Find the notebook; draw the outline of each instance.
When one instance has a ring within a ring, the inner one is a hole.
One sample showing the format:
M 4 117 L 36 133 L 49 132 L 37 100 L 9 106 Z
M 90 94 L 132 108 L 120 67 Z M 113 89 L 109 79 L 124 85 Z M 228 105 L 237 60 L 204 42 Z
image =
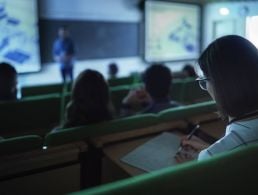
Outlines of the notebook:
M 148 172 L 152 171 L 171 166 L 177 164 L 176 160 L 174 158 L 177 152 L 180 145 L 180 141 L 181 141 L 180 137 L 172 133 L 165 132 L 148 141 L 142 145 L 138 147 L 120 159 L 123 162 Z

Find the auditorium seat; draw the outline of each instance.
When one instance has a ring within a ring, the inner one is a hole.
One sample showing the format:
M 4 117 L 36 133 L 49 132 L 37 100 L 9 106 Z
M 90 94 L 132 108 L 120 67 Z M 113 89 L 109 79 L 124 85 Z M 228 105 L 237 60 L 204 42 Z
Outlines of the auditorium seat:
M 31 133 L 41 135 L 46 133 L 46 131 L 58 124 L 60 119 L 60 105 L 61 107 L 60 98 L 60 94 L 51 94 L 42 96 L 32 97 L 16 101 L 4 102 L 0 103 L 0 111 L 1 125 L 0 123 L 1 136 L 10 136 L 14 135 L 16 136 L 20 135 L 31 134 Z
M 208 92 L 201 89 L 196 80 L 191 78 L 188 78 L 183 80 L 183 85 L 181 89 L 182 91 L 181 90 L 182 95 L 180 101 L 181 103 L 190 104 L 200 102 L 207 101 L 211 100 L 211 98 Z
M 108 83 L 110 87 L 124 85 L 129 85 L 133 84 L 134 80 L 135 80 L 133 76 L 130 76 L 126 77 L 121 77 L 112 79 L 108 79 Z
M 86 138 L 91 138 L 120 132 L 129 131 L 134 129 L 141 128 L 157 124 L 157 119 L 155 115 L 153 114 L 142 114 L 144 115 L 139 115 L 123 118 L 101 123 L 71 128 L 61 130 L 53 132 L 51 132 L 46 135 L 44 145 L 47 146 L 54 146 L 73 142 L 88 139 Z
M 9 155 L 14 154 L 21 153 L 38 149 L 41 149 L 43 143 L 43 139 L 39 136 L 35 135 L 26 135 L 24 136 L 20 136 L 11 138 L 1 139 L 0 140 L 0 156 Z
M 23 86 L 21 89 L 21 94 L 22 98 L 32 96 L 44 95 L 54 93 L 61 93 L 63 88 L 63 84 L 62 83 L 58 83 L 56 84 L 48 84 L 44 85 L 30 86 Z M 72 84 L 70 82 L 68 85 L 69 92 Z
M 150 173 L 133 177 L 116 182 L 79 192 L 71 193 L 74 195 L 128 195 L 141 194 L 145 195 L 154 194 L 166 195 L 173 194 L 239 194 L 254 194 L 256 191 L 256 180 L 258 176 L 258 171 L 257 167 L 258 159 L 258 145 L 255 144 L 233 150 L 229 152 L 225 152 L 206 160 L 200 161 L 199 162 L 195 161 L 190 162 L 176 166 L 163 169 Z

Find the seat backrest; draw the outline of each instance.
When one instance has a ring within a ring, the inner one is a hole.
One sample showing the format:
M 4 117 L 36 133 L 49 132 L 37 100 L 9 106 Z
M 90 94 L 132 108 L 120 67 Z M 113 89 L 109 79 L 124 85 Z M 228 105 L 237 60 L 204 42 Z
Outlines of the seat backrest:
M 190 105 L 182 106 L 174 108 L 169 109 L 159 112 L 160 117 L 160 120 L 164 121 L 168 121 L 174 119 L 185 118 L 200 114 L 206 113 L 213 112 L 217 111 L 216 105 L 214 101 L 206 101 L 208 102 L 203 102 Z
M 62 83 L 58 83 L 56 84 L 39 85 L 35 86 L 25 86 L 21 88 L 21 94 L 23 98 L 25 97 L 34 96 L 50 94 L 55 93 L 61 93 L 63 88 L 63 84 Z M 68 86 L 69 92 L 71 88 L 71 83 L 69 83 Z
M 114 120 L 97 124 L 89 125 L 84 126 L 59 130 L 52 132 L 48 133 L 45 138 L 45 142 L 44 145 L 47 146 L 52 146 L 64 144 L 83 140 L 90 137 L 93 138 L 98 136 L 109 135 L 107 134 L 118 133 L 133 130 L 139 128 L 145 127 L 153 125 L 157 123 L 157 119 L 155 115 L 153 114 L 143 114 L 141 115 L 140 115 L 129 117 Z
M 42 138 L 40 136 L 34 135 L 25 135 L 27 136 L 22 136 L 5 139 L 0 139 L 0 156 L 7 155 L 9 155 L 17 153 L 27 152 L 32 150 L 41 149 L 43 142 Z
M 183 98 L 183 91 L 184 79 L 174 79 L 172 84 L 171 86 L 170 93 L 171 99 L 175 101 L 182 102 Z
M 201 89 L 195 79 L 191 78 L 186 78 L 188 79 L 184 79 L 184 83 L 182 87 L 182 91 L 181 102 L 187 104 L 195 103 L 198 102 L 207 101 L 211 100 L 211 98 L 208 92 Z
M 44 145 L 48 146 L 57 145 L 69 143 L 82 140 L 86 138 L 92 138 L 105 135 L 125 132 L 154 125 L 158 125 L 162 123 L 171 122 L 189 117 L 195 115 L 216 111 L 216 106 L 214 101 L 210 101 L 208 102 L 198 103 L 193 105 L 178 107 L 165 110 L 157 114 L 142 114 L 123 118 L 101 123 L 97 124 L 87 125 L 79 127 L 64 129 L 48 133 L 46 136 Z
M 113 86 L 128 85 L 133 84 L 134 80 L 134 77 L 133 76 L 129 76 L 127 77 L 123 77 L 111 79 L 108 80 L 109 87 L 110 86 L 112 87 Z
M 141 194 L 145 195 L 154 194 L 166 195 L 173 194 L 232 194 L 236 192 L 240 194 L 252 194 L 257 190 L 256 186 L 258 174 L 257 163 L 258 165 L 258 145 L 256 144 L 234 150 L 229 152 L 225 152 L 206 160 L 201 161 L 199 162 L 195 161 L 164 169 L 147 174 L 142 175 L 123 180 L 98 187 L 72 194 L 77 195 L 116 195 L 120 194 L 127 195 Z
M 58 123 L 60 118 L 60 94 L 53 94 L 51 95 L 40 96 L 28 98 L 16 101 L 6 102 L 0 103 L 0 116 L 1 120 L 0 129 L 2 133 L 10 133 L 15 130 L 20 136 L 20 133 L 24 135 L 23 131 L 28 131 L 32 130 L 43 129 L 52 127 Z

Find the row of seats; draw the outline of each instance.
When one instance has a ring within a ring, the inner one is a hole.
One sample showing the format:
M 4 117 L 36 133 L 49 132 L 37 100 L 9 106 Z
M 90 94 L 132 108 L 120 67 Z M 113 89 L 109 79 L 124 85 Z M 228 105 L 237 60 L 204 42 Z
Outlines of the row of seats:
M 19 135 L 23 135 L 24 133 L 28 133 L 32 130 L 36 130 L 37 134 L 41 135 L 51 128 L 60 123 L 64 114 L 64 108 L 66 104 L 70 99 L 70 93 L 67 93 L 63 100 L 61 95 L 57 93 L 48 95 L 34 96 L 27 97 L 15 102 L 8 102 L 0 103 L 0 116 L 2 120 L 0 127 L 3 136 L 11 132 L 14 132 Z M 191 103 L 200 102 L 196 100 L 204 101 L 205 100 L 209 100 L 210 98 L 207 94 L 200 89 L 196 82 L 192 81 L 185 80 L 182 82 L 174 83 L 172 97 L 180 102 Z M 111 98 L 115 108 L 118 114 L 120 109 L 122 100 L 127 94 L 131 87 L 132 86 L 126 85 L 111 88 Z
M 33 133 L 40 135 L 44 134 L 52 128 L 59 123 L 60 119 L 61 105 L 61 101 L 60 94 L 49 94 L 51 95 L 38 96 L 24 99 L 17 101 L 12 101 L 0 103 L 0 114 L 1 122 L 0 126 L 1 136 L 6 137 L 4 136 L 23 135 Z
M 247 147 L 241 148 L 228 152 L 222 153 L 214 157 L 197 163 L 196 161 L 156 171 L 151 173 L 133 177 L 113 183 L 108 184 L 98 187 L 75 193 L 71 193 L 74 195 L 129 195 L 140 194 L 144 195 L 157 194 L 167 195 L 172 194 L 248 194 L 255 194 L 256 190 L 256 179 L 258 175 L 257 162 L 258 164 L 258 143 Z
M 52 132 L 48 133 L 45 138 L 44 143 L 45 146 L 49 146 L 62 144 L 69 143 L 88 136 L 97 136 L 111 133 L 115 133 L 122 130 L 127 131 L 135 128 L 146 127 L 164 122 L 169 122 L 178 119 L 187 118 L 187 117 L 209 112 L 216 111 L 216 106 L 213 100 L 207 102 L 197 103 L 191 105 L 168 109 L 161 112 L 157 114 L 144 114 L 123 118 L 101 123 L 66 129 L 60 131 Z M 17 120 L 14 125 L 21 125 L 23 119 L 29 121 L 23 126 L 26 133 L 26 128 L 32 129 L 48 123 L 49 122 L 54 121 L 49 114 L 47 117 L 38 117 L 37 121 L 35 116 L 32 120 L 30 115 L 21 112 L 21 118 L 17 117 L 19 121 Z M 48 109 L 44 105 L 44 100 L 39 104 L 42 109 L 42 113 Z M 11 138 L 2 140 L 1 144 L 9 141 L 16 141 L 16 138 Z M 53 101 L 58 99 L 58 96 L 53 96 Z M 53 113 L 52 106 L 51 109 L 51 116 Z M 34 115 L 37 115 L 39 113 L 34 112 Z M 36 109 L 36 105 L 31 107 Z M 27 140 L 27 136 L 24 136 L 25 140 Z M 21 140 L 24 138 L 22 137 L 17 140 Z M 16 113 L 15 109 L 13 112 Z M 34 132 L 37 133 L 36 129 Z M 11 125 L 12 120 L 10 120 Z M 38 137 L 36 138 L 39 141 Z M 42 119 L 42 121 L 39 120 Z M 19 130 L 22 131 L 22 129 Z
M 18 176 L 23 177 L 36 174 L 38 171 L 43 172 L 68 167 L 75 166 L 75 171 L 79 165 L 81 171 L 80 182 L 83 187 L 95 185 L 100 182 L 100 161 L 102 154 L 101 149 L 107 144 L 125 139 L 159 132 L 174 129 L 172 128 L 183 129 L 187 129 L 189 122 L 194 123 L 198 123 L 205 118 L 206 121 L 208 114 L 213 116 L 208 119 L 218 117 L 212 113 L 217 110 L 214 101 L 210 101 L 171 109 L 163 111 L 158 114 L 146 114 L 124 118 L 98 124 L 66 129 L 60 131 L 48 133 L 44 138 L 35 135 L 12 138 L 0 140 L 0 154 L 1 161 L 4 166 L 1 166 L 0 185 L 2 190 L 6 189 L 7 184 L 11 185 L 12 181 Z M 66 146 L 70 144 L 75 144 L 76 146 L 69 147 L 65 149 L 63 148 L 59 150 L 57 148 Z M 54 156 L 48 152 L 53 150 L 55 150 Z M 14 154 L 15 158 L 8 158 Z M 64 158 L 62 155 L 67 155 L 72 154 Z M 82 141 L 84 144 L 77 144 Z M 201 119 L 197 117 L 202 115 Z M 32 153 L 29 151 L 38 151 Z M 74 191 L 79 189 L 73 188 Z M 96 177 L 95 180 L 91 177 Z M 49 180 L 43 180 L 46 182 Z
M 24 97 L 41 95 L 53 93 L 61 93 L 63 88 L 63 84 L 61 83 L 57 83 L 55 84 L 40 85 L 34 86 L 23 86 L 21 89 L 21 96 Z M 110 79 L 109 78 L 108 83 L 110 87 L 125 85 L 129 85 L 140 82 L 139 81 L 139 79 L 135 79 L 135 76 L 127 76 L 129 77 L 125 77 Z M 71 83 L 68 83 L 68 89 L 71 90 Z
M 180 102 L 190 104 L 188 103 L 193 103 L 198 102 L 209 99 L 209 97 L 207 93 L 200 89 L 200 88 L 195 80 L 191 78 L 186 78 L 188 79 L 177 79 L 173 81 L 171 92 L 171 97 L 172 99 Z M 52 85 L 32 86 L 22 87 L 21 90 L 22 97 L 28 97 L 37 95 L 41 95 L 53 93 L 61 93 L 63 89 L 63 88 L 62 84 L 50 84 Z M 111 94 L 115 94 L 116 97 L 112 97 L 116 100 L 113 102 L 120 102 L 121 104 L 121 100 L 126 96 L 130 89 L 137 87 L 138 87 L 143 84 L 139 83 L 133 83 L 133 82 L 126 84 L 123 83 L 127 83 L 125 82 L 121 82 L 122 84 L 120 85 L 111 85 Z M 70 91 L 71 87 L 71 84 L 68 84 L 68 88 Z M 116 105 L 116 109 L 118 106 L 120 105 Z
M 66 129 L 61 131 L 51 132 L 47 134 L 44 142 L 45 146 L 51 146 L 56 145 L 63 144 L 75 141 L 84 137 L 96 137 L 101 136 L 106 134 L 110 134 L 117 133 L 123 131 L 130 131 L 131 129 L 142 128 L 168 122 L 172 122 L 178 120 L 205 113 L 210 113 L 216 111 L 216 106 L 214 101 L 209 101 L 207 102 L 197 103 L 191 105 L 173 108 L 162 111 L 157 114 L 143 114 L 114 120 L 97 124 L 90 125 L 79 127 Z

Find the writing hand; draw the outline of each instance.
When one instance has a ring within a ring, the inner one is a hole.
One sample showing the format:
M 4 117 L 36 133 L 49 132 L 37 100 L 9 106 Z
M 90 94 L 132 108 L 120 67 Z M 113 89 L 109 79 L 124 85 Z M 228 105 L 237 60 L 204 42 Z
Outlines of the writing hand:
M 193 136 L 191 140 L 188 140 L 187 137 L 183 137 L 181 141 L 181 144 L 182 150 L 179 151 L 175 157 L 176 161 L 179 163 L 181 163 L 189 161 L 197 158 L 197 157 L 200 152 L 201 151 L 205 149 L 210 145 L 208 144 L 197 137 L 195 136 Z

